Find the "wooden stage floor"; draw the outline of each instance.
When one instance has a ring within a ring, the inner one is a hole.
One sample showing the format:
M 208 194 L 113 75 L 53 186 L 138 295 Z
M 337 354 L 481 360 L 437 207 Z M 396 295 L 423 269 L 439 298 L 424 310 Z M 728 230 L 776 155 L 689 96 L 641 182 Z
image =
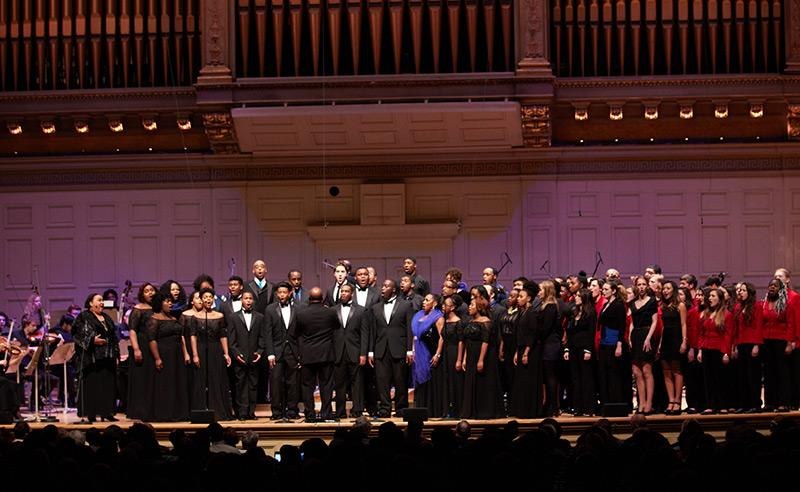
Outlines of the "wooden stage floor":
M 287 422 L 270 421 L 269 405 L 260 405 L 256 413 L 257 420 L 240 421 L 236 420 L 219 422 L 224 427 L 231 427 L 242 433 L 249 430 L 255 431 L 260 437 L 259 445 L 270 452 L 284 444 L 298 445 L 308 438 L 317 437 L 330 441 L 337 429 L 352 427 L 354 419 L 344 419 L 338 422 L 330 421 L 306 423 L 301 419 Z M 648 428 L 665 434 L 671 442 L 676 439 L 684 421 L 691 418 L 700 422 L 705 431 L 720 439 L 724 438 L 725 431 L 733 425 L 746 423 L 762 433 L 768 433 L 771 423 L 777 418 L 787 417 L 800 418 L 800 411 L 785 413 L 773 413 L 709 415 L 653 415 L 646 417 Z M 120 420 L 114 423 L 102 422 L 82 423 L 73 409 L 65 414 L 61 408 L 52 414 L 57 418 L 57 422 L 29 422 L 32 428 L 39 428 L 52 424 L 66 430 L 95 428 L 102 429 L 112 424 L 126 428 L 138 421 L 126 419 L 124 415 L 115 415 Z M 575 417 L 563 413 L 557 420 L 562 428 L 563 437 L 573 442 L 601 417 Z M 517 420 L 521 433 L 537 428 L 542 419 L 518 419 L 504 418 L 489 420 L 469 420 L 472 428 L 472 436 L 477 438 L 488 426 L 502 426 L 512 420 Z M 176 429 L 192 432 L 207 426 L 207 424 L 193 424 L 189 422 L 153 422 L 152 425 L 160 442 L 169 445 L 168 435 Z M 631 417 L 609 417 L 616 436 L 623 439 L 632 433 Z M 423 433 L 429 436 L 431 431 L 438 427 L 454 428 L 459 420 L 430 419 L 425 422 Z M 402 428 L 407 424 L 399 418 L 372 419 L 372 433 L 376 434 L 378 426 L 387 421 L 392 421 Z M 0 426 L 10 428 L 14 425 Z M 29 414 L 22 415 L 31 418 Z

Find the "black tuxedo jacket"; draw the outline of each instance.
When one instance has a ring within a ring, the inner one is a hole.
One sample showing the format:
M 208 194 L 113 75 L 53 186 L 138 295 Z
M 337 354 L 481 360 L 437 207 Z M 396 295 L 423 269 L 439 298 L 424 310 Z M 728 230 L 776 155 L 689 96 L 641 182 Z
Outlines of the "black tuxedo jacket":
M 407 296 L 401 294 L 400 296 L 406 301 L 410 302 L 414 311 L 415 312 L 420 310 L 422 306 L 423 297 L 415 292 L 416 291 L 411 291 L 411 295 Z
M 372 307 L 372 330 L 370 347 L 375 357 L 379 359 L 389 355 L 394 358 L 404 358 L 407 352 L 412 350 L 413 340 L 411 322 L 414 312 L 411 304 L 398 296 L 395 300 L 388 324 L 384 315 L 384 302 L 378 303 Z
M 328 362 L 334 362 L 334 333 L 339 327 L 338 319 L 333 309 L 327 308 L 320 303 L 312 303 L 297 312 L 296 330 L 300 355 L 301 364 L 310 364 Z
M 245 285 L 245 290 L 248 290 L 253 293 L 255 297 L 255 301 L 253 309 L 258 312 L 263 313 L 267 305 L 273 302 L 274 290 L 274 284 L 267 280 L 265 280 L 265 284 L 263 289 L 260 289 L 253 278 Z
M 229 292 L 224 301 L 221 300 L 219 309 L 227 318 L 236 312 L 233 308 L 233 303 Z
M 431 291 L 430 285 L 428 281 L 416 273 L 412 278 L 412 282 L 414 283 L 414 289 L 416 293 L 423 297 L 430 293 Z
M 275 355 L 277 360 L 280 360 L 291 354 L 299 358 L 299 350 L 297 344 L 296 332 L 297 308 L 290 305 L 291 312 L 289 326 L 286 325 L 281 314 L 279 302 L 275 302 L 268 305 L 265 310 L 266 328 L 267 326 L 266 347 L 267 355 Z
M 366 303 L 362 307 L 369 311 L 373 305 L 381 302 L 381 296 L 379 288 L 374 286 L 367 287 L 367 292 Z M 353 292 L 353 304 L 356 305 L 357 303 L 357 294 L 359 287 L 355 284 Z
M 243 311 L 239 311 L 228 317 L 226 321 L 230 321 L 228 328 L 228 340 L 229 348 L 232 358 L 235 360 L 237 356 L 241 356 L 248 363 L 252 362 L 255 353 L 263 356 L 267 346 L 266 333 L 267 331 L 265 317 L 253 309 L 250 330 L 247 329 Z
M 347 320 L 343 319 L 342 305 L 338 305 L 332 308 L 335 312 L 339 323 L 339 327 L 334 334 L 334 347 L 335 363 L 340 363 L 343 359 L 352 363 L 359 363 L 359 356 L 366 356 L 368 352 L 369 338 L 370 331 L 368 322 L 369 316 L 366 315 L 366 310 L 362 307 L 352 302 Z
M 335 289 L 336 287 L 336 283 L 327 290 L 323 301 L 323 305 L 329 307 L 339 304 L 339 299 L 334 298 Z M 349 284 L 353 287 L 354 293 L 356 288 L 355 284 Z M 346 279 L 345 284 L 349 283 Z

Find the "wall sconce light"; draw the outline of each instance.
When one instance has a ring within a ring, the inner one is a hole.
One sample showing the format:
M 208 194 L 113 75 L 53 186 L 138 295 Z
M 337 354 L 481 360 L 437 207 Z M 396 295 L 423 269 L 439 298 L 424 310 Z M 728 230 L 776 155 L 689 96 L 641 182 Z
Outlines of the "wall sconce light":
M 83 119 L 77 119 L 74 123 L 74 128 L 77 133 L 84 134 L 89 132 L 89 126 L 87 120 Z
M 610 105 L 609 119 L 613 121 L 617 121 L 622 120 L 624 116 L 623 110 L 621 104 L 617 105 Z
M 574 119 L 577 121 L 584 121 L 589 119 L 588 104 L 574 104 Z
M 122 119 L 115 118 L 111 118 L 113 119 L 109 119 L 109 129 L 113 132 L 118 133 L 123 131 L 124 130 L 124 126 L 121 120 Z
M 11 122 L 7 124 L 7 128 L 10 134 L 13 135 L 19 135 L 23 133 L 23 129 L 21 123 Z
M 646 103 L 644 113 L 644 118 L 648 120 L 655 120 L 659 118 L 658 103 Z
M 142 119 L 142 124 L 143 128 L 147 131 L 153 131 L 157 130 L 158 126 L 157 123 L 153 117 L 147 117 Z
M 56 130 L 55 123 L 51 120 L 43 120 L 40 124 L 42 132 L 45 134 L 52 134 L 56 132 Z
M 188 118 L 178 118 L 177 120 L 177 124 L 180 130 L 185 131 L 191 130 L 192 126 L 191 120 Z M 576 118 L 577 120 L 577 115 Z
M 759 103 L 753 102 L 750 104 L 750 108 L 749 113 L 751 118 L 760 118 L 764 116 L 765 109 L 764 108 L 764 103 Z
M 692 119 L 694 115 L 693 112 L 693 106 L 690 104 L 681 104 L 680 107 L 679 115 L 681 119 Z
M 727 118 L 729 114 L 729 111 L 727 103 L 715 103 L 715 109 L 714 114 L 715 118 L 722 119 Z

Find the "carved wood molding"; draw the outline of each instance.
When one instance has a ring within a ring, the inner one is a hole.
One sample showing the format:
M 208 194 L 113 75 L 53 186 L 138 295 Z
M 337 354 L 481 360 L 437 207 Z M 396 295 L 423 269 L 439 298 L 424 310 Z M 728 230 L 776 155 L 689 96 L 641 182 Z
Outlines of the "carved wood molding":
M 549 34 L 548 17 L 549 8 L 547 0 L 520 0 L 519 4 L 518 39 L 518 50 L 521 55 L 517 72 L 551 73 L 549 58 L 548 38 Z
M 800 140 L 800 104 L 791 104 L 788 106 L 787 123 L 787 136 L 789 140 L 796 141 Z
M 238 154 L 240 151 L 232 117 L 229 112 L 212 112 L 202 114 L 206 134 L 211 145 L 212 149 L 215 154 Z
M 785 34 L 786 64 L 786 73 L 791 73 L 795 74 L 800 73 L 800 0 L 787 0 L 785 4 L 785 23 L 784 30 Z
M 546 105 L 523 105 L 521 108 L 521 119 L 523 139 L 525 147 L 549 147 L 551 143 L 551 129 L 550 108 Z
M 229 41 L 230 31 L 229 0 L 206 0 L 201 2 L 203 33 L 203 64 L 197 84 L 202 84 L 207 82 L 218 83 L 232 80 L 232 74 L 230 66 L 230 54 Z
M 400 166 L 392 158 L 361 164 L 337 163 L 326 165 L 324 172 L 326 179 L 395 179 L 432 177 L 533 176 L 584 179 L 608 176 L 636 176 L 645 179 L 677 173 L 697 173 L 726 176 L 732 173 L 800 173 L 800 157 L 789 150 L 777 157 L 751 157 L 731 158 L 721 155 L 703 158 L 652 158 L 641 156 L 628 157 L 601 155 L 583 159 L 562 150 L 539 158 L 515 154 L 503 159 L 485 159 L 443 162 L 422 160 Z M 124 164 L 100 166 L 96 163 L 84 161 L 61 165 L 62 169 L 56 172 L 33 164 L 36 160 L 9 160 L 19 165 L 8 167 L 0 176 L 0 187 L 17 191 L 20 186 L 29 189 L 94 185 L 143 186 L 184 185 L 188 182 L 199 183 L 240 182 L 288 180 L 298 181 L 323 179 L 323 167 L 317 164 L 289 164 L 285 162 L 255 163 L 249 158 L 195 156 L 187 158 L 181 156 L 153 162 L 153 168 L 142 166 L 140 160 L 128 157 Z M 705 155 L 699 151 L 694 155 Z

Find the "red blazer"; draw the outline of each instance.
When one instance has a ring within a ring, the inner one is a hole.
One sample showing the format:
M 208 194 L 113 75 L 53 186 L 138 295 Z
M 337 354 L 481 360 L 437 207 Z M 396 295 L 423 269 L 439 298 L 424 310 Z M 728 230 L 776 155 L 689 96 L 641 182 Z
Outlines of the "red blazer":
M 688 310 L 686 322 L 687 324 L 687 343 L 690 348 L 698 349 L 700 347 L 699 343 L 700 339 L 699 310 L 697 306 L 695 306 Z
M 718 350 L 724 354 L 730 354 L 732 346 L 734 327 L 733 316 L 729 311 L 725 310 L 725 316 L 724 327 L 721 331 L 717 326 L 713 318 L 700 319 L 700 340 L 699 344 L 701 349 Z
M 734 309 L 734 345 L 745 344 L 763 344 L 762 311 L 761 302 L 757 302 L 754 307 L 754 312 L 751 320 L 748 324 L 743 317 L 741 304 L 737 303 Z
M 764 301 L 760 301 L 762 316 L 763 337 L 767 339 L 782 340 L 791 342 L 796 339 L 794 323 L 795 311 L 793 304 L 797 304 L 794 300 L 791 305 L 787 299 L 787 305 L 783 312 L 779 314 Z

